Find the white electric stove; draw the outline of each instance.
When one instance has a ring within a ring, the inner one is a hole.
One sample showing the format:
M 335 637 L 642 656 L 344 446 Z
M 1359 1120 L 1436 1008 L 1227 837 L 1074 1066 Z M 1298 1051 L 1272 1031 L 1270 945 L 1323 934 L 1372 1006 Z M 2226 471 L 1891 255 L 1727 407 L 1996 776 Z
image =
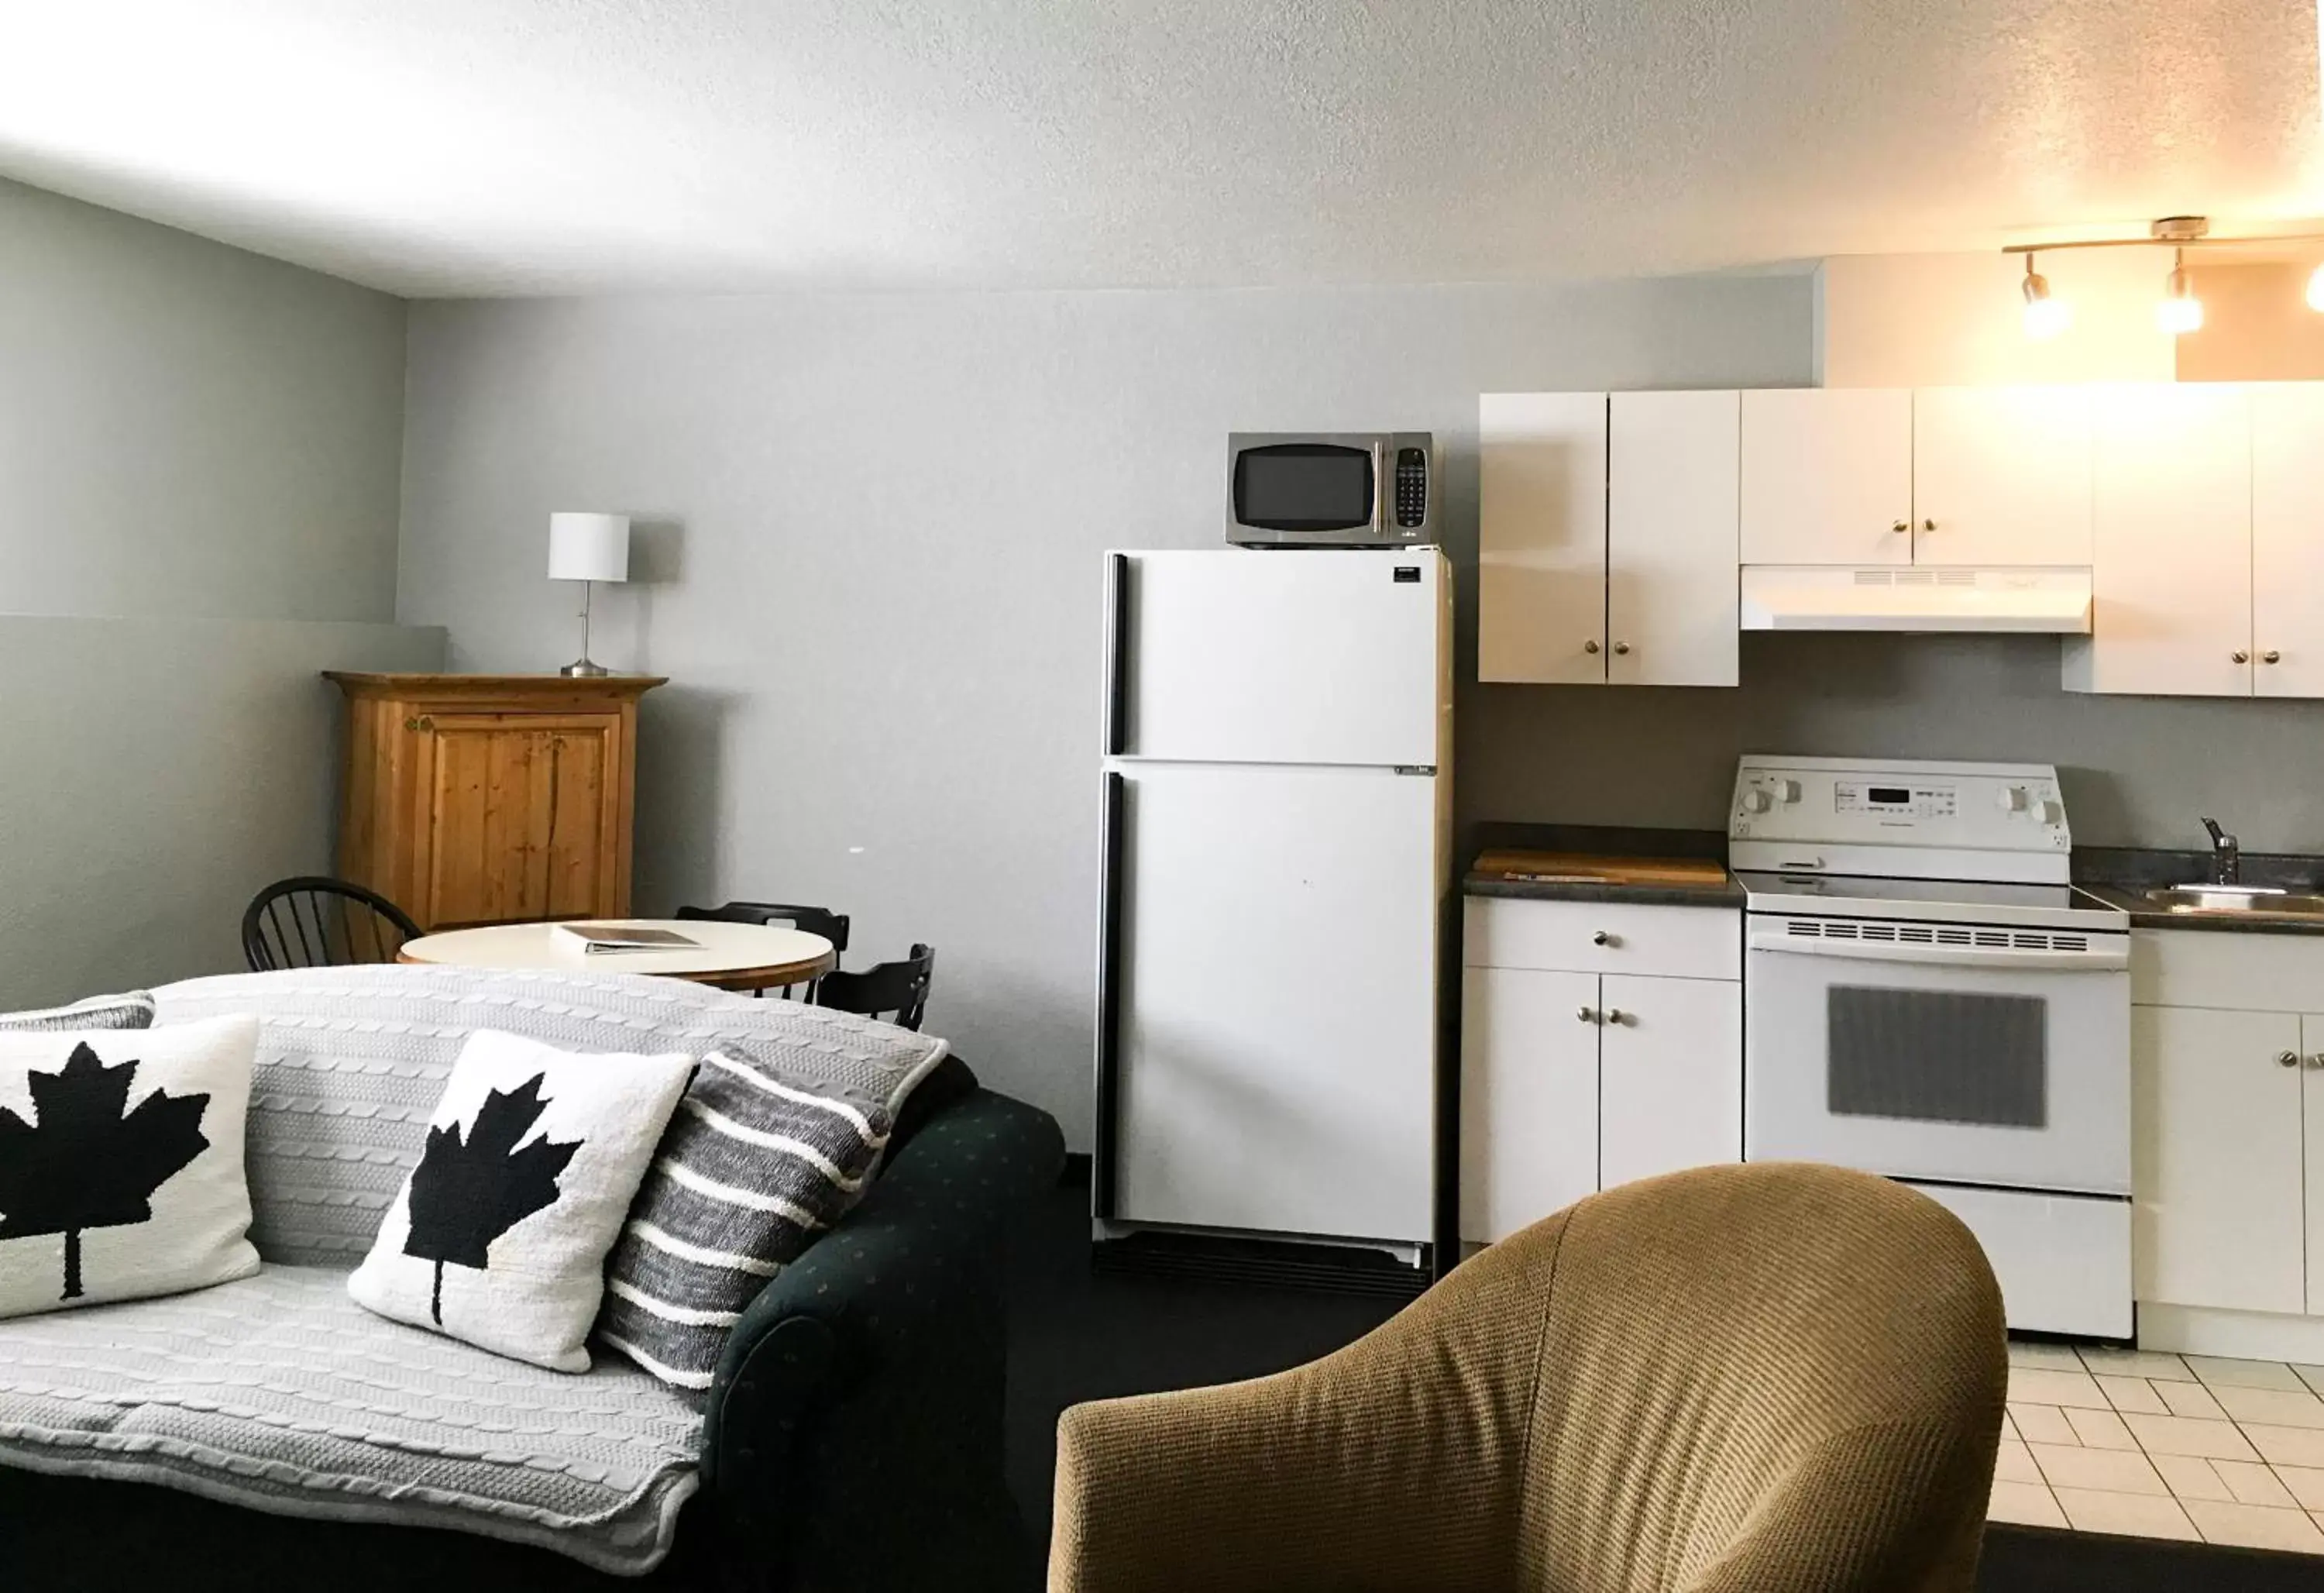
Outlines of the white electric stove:
M 1906 1181 L 1950 1207 L 1978 1236 L 2000 1278 L 2011 1327 L 2116 1338 L 2132 1337 L 2128 917 L 2070 884 L 2070 832 L 2054 769 L 2047 765 L 1752 757 L 1741 760 L 1729 815 L 1729 861 L 1746 892 L 1746 1159 L 1837 1162 Z

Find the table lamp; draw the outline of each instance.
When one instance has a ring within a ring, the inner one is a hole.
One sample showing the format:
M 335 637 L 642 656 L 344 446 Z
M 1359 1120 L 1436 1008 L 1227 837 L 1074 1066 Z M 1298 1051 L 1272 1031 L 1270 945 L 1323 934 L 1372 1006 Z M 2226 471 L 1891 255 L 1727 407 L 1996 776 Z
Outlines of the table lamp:
M 628 572 L 631 523 L 628 515 L 591 512 L 555 512 L 550 516 L 549 574 L 551 579 L 581 581 L 585 585 L 582 654 L 558 672 L 568 677 L 604 677 L 610 671 L 588 657 L 590 615 L 595 582 L 626 582 Z

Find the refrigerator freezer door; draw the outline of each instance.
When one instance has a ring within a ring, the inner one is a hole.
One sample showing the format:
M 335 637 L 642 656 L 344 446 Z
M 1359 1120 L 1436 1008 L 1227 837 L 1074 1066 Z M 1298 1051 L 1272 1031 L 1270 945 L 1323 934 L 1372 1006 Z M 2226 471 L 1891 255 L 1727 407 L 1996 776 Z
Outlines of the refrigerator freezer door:
M 1101 1099 L 1112 1107 L 1100 1143 L 1111 1150 L 1111 1218 L 1122 1221 L 1421 1243 L 1432 1238 L 1437 949 L 1436 779 L 1374 770 L 1135 764 L 1122 766 L 1112 988 L 1101 1000 L 1119 1014 L 1112 1047 L 1100 1042 Z
M 1111 579 L 1119 583 L 1111 753 L 1169 761 L 1432 766 L 1438 762 L 1439 721 L 1450 677 L 1443 662 L 1449 625 L 1447 567 L 1440 551 L 1204 551 L 1114 555 Z

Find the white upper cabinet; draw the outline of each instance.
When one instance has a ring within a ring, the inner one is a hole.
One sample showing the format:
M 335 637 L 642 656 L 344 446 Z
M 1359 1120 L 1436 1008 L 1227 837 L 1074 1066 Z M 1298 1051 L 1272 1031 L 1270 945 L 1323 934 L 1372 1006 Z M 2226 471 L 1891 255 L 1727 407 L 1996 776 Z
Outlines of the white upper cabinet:
M 2089 391 L 2078 386 L 1920 389 L 1913 393 L 1913 560 L 1921 566 L 2088 566 L 2092 557 L 2091 429 Z
M 1906 389 L 1788 389 L 1746 391 L 1740 400 L 1740 553 L 1742 563 L 1868 566 L 1909 564 L 1913 557 L 1913 393 Z
M 2240 385 L 2188 384 L 2095 388 L 2092 394 L 2094 508 L 2092 635 L 2067 641 L 2064 682 L 2071 689 L 2114 693 L 2246 696 L 2252 692 L 2252 435 L 2250 394 Z
M 1488 394 L 1480 396 L 1479 680 L 1489 682 L 1598 683 L 1605 680 L 1606 518 L 1608 403 L 1605 393 L 1581 394 Z
M 1738 684 L 1739 394 L 1733 391 L 1612 394 L 1610 400 L 1606 601 L 1609 680 L 1617 684 L 1729 687 Z
M 2249 389 L 2252 428 L 2252 630 L 2255 696 L 2324 698 L 2324 384 L 2259 384 Z

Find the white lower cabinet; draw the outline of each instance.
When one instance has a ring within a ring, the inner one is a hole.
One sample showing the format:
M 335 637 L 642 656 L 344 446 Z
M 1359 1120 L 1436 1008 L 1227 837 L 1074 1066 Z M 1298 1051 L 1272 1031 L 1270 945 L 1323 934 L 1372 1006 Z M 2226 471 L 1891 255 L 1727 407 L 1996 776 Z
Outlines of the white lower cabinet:
M 2307 1301 L 2302 1108 L 2305 1067 L 2279 1065 L 2280 1056 L 2301 1057 L 2302 1019 L 2296 1014 L 2144 1006 L 2134 1012 L 2134 1180 L 2138 1197 L 2135 1239 L 2135 1288 L 2139 1298 L 2172 1303 L 2275 1312 L 2302 1312 Z
M 1530 969 L 1471 968 L 1463 970 L 1461 1234 L 1479 1240 L 1502 1237 L 1598 1189 L 1599 1043 L 1596 1025 L 1582 1014 L 1596 1010 L 1599 976 Z
M 1602 1188 L 1684 1168 L 1740 1160 L 1742 1015 L 1739 984 L 1695 978 L 1607 976 L 1600 980 L 1602 1012 L 1599 1046 L 1598 1185 Z
M 2304 1360 L 2324 1352 L 2324 938 L 2138 931 L 2134 956 L 2135 1292 L 2141 1304 L 2140 1341 L 2150 1348 Z
M 1741 1160 L 1741 1053 L 1740 915 L 1734 910 L 1471 898 L 1466 909 L 1462 1020 L 1461 1231 L 1463 1240 L 1486 1244 L 1506 1236 L 1601 1188 L 1687 1167 Z

